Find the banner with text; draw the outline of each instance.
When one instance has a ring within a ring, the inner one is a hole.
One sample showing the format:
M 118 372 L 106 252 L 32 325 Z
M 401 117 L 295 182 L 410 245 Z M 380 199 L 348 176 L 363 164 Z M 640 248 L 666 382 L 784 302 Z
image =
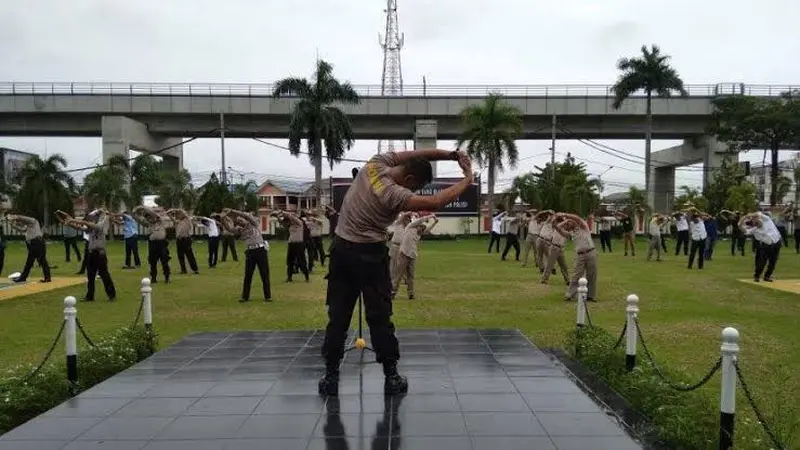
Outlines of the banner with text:
M 476 216 L 478 212 L 480 189 L 478 183 L 473 183 L 454 201 L 446 205 L 438 211 L 433 212 L 440 216 L 449 216 L 453 217 L 466 216 Z M 331 180 L 332 204 L 333 208 L 339 211 L 346 193 L 350 186 L 350 180 L 335 179 Z M 453 178 L 439 178 L 418 191 L 417 194 L 422 195 L 434 195 L 440 191 L 449 187 L 457 183 L 461 179 Z

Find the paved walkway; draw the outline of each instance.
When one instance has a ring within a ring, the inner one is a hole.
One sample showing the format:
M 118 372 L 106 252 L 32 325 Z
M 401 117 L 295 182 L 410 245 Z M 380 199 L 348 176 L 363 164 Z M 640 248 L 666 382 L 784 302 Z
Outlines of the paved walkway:
M 256 450 L 378 449 L 441 450 L 584 450 L 641 450 L 611 417 L 575 385 L 556 364 L 516 330 L 402 330 L 398 332 L 403 356 L 401 370 L 410 380 L 410 393 L 402 398 L 384 398 L 382 369 L 378 364 L 359 364 L 359 352 L 350 352 L 343 365 L 339 399 L 324 400 L 315 394 L 322 369 L 319 353 L 322 337 L 319 331 L 209 333 L 194 334 L 1 437 L 0 450 Z

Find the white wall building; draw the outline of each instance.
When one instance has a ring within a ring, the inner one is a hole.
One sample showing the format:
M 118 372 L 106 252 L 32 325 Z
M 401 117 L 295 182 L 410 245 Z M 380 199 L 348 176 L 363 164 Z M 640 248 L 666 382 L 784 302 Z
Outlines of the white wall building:
M 750 174 L 746 179 L 756 186 L 756 195 L 761 206 L 768 206 L 772 189 L 770 173 L 770 164 L 764 165 L 751 165 L 750 170 Z M 792 186 L 788 193 L 782 199 L 778 199 L 777 204 L 783 204 L 794 203 L 797 189 L 794 177 L 794 172 L 796 168 L 800 167 L 800 151 L 790 159 L 779 162 L 779 168 L 780 174 L 792 181 Z

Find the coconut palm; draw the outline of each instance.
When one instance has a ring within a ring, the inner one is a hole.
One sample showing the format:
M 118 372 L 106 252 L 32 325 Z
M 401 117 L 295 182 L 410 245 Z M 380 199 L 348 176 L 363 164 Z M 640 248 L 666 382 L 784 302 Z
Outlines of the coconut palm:
M 138 205 L 142 202 L 142 198 L 146 195 L 156 194 L 156 191 L 163 182 L 163 175 L 162 164 L 151 155 L 144 154 L 136 157 L 130 164 L 130 173 L 129 177 L 130 183 L 130 193 L 131 203 L 133 206 Z
M 276 82 L 273 92 L 273 97 L 294 97 L 298 99 L 289 122 L 289 152 L 296 156 L 300 153 L 302 138 L 306 139 L 310 161 L 315 169 L 315 193 L 317 206 L 321 205 L 322 167 L 323 143 L 328 162 L 332 170 L 335 163 L 341 162 L 344 155 L 353 145 L 354 137 L 350 122 L 345 113 L 334 104 L 339 103 L 356 104 L 361 100 L 349 82 L 340 82 L 333 75 L 333 66 L 326 61 L 318 60 L 312 83 L 303 78 L 289 77 Z
M 198 195 L 191 183 L 191 174 L 185 169 L 177 172 L 173 171 L 164 171 L 162 177 L 163 181 L 156 191 L 158 205 L 165 208 L 180 208 L 188 210 L 193 208 L 197 201 Z
M 522 133 L 522 113 L 519 109 L 505 101 L 500 93 L 490 93 L 482 103 L 468 106 L 461 111 L 460 115 L 464 130 L 458 138 L 456 146 L 461 149 L 465 149 L 468 155 L 480 166 L 488 169 L 488 196 L 489 216 L 493 215 L 495 207 L 494 200 L 495 176 L 505 170 L 505 159 L 511 169 L 515 168 L 518 160 L 518 151 L 516 140 Z
M 129 176 L 130 170 L 127 159 L 124 156 L 118 155 L 110 158 L 105 165 L 98 167 L 84 178 L 83 185 L 83 194 L 91 206 L 96 207 L 101 206 L 112 211 L 118 211 L 122 206 L 130 201 L 130 195 L 128 191 Z
M 564 211 L 574 212 L 582 216 L 587 216 L 590 212 L 596 210 L 600 203 L 600 189 L 602 185 L 601 181 L 597 179 L 590 179 L 584 176 L 572 175 L 566 178 L 562 189 L 560 203 Z
M 71 193 L 74 189 L 74 180 L 65 170 L 67 166 L 66 158 L 59 154 L 54 154 L 44 159 L 38 156 L 33 156 L 26 160 L 14 180 L 20 187 L 14 199 L 14 209 L 20 213 L 38 219 L 46 228 L 49 224 L 51 212 L 58 209 L 68 212 L 73 211 L 73 206 Z
M 254 180 L 248 180 L 244 183 L 239 183 L 231 185 L 231 194 L 234 207 L 243 211 L 255 211 L 258 207 L 258 203 L 259 203 L 257 194 L 258 186 Z
M 683 82 L 677 71 L 669 63 L 670 56 L 662 54 L 658 46 L 653 45 L 649 48 L 642 45 L 640 57 L 623 58 L 618 61 L 617 66 L 621 73 L 617 81 L 612 88 L 614 98 L 612 106 L 617 109 L 634 94 L 639 91 L 644 91 L 646 98 L 645 160 L 645 192 L 648 203 L 654 205 L 654 190 L 651 184 L 651 150 L 653 114 L 652 109 L 652 98 L 654 93 L 657 97 L 669 97 L 676 92 L 682 96 L 688 95 Z

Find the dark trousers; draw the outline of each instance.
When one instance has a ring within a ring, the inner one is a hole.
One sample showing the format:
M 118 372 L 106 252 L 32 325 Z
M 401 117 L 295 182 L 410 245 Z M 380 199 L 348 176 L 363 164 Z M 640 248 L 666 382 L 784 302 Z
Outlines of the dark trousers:
M 192 247 L 192 239 L 187 237 L 188 238 L 179 238 L 176 240 L 177 254 L 180 267 L 182 273 L 186 273 L 186 262 L 188 261 L 190 268 L 193 272 L 197 272 L 198 270 L 197 262 Z
M 705 250 L 706 240 L 692 240 L 691 242 L 689 254 L 688 268 L 692 268 L 696 256 L 697 258 L 698 268 L 702 269 L 704 265 L 705 255 Z
M 754 277 L 757 281 L 760 278 L 763 271 L 763 279 L 766 280 L 771 279 L 773 272 L 774 272 L 781 248 L 781 242 L 770 245 L 760 243 L 756 243 L 755 270 Z
M 106 294 L 111 301 L 116 297 L 116 290 L 108 268 L 108 260 L 105 250 L 93 250 L 84 256 L 87 261 L 87 267 L 86 271 L 87 277 L 87 286 L 86 301 L 93 301 L 95 294 L 95 287 L 96 277 L 99 275 L 103 283 Z
M 786 226 L 776 226 L 780 234 L 782 242 L 784 247 L 788 247 L 788 237 L 787 230 Z
M 800 229 L 795 229 L 794 233 L 795 247 L 796 253 L 800 253 Z
M 0 243 L 0 273 L 1 275 L 4 267 L 5 257 L 5 243 Z
M 46 258 L 46 245 L 43 238 L 38 238 L 28 242 L 28 251 L 25 264 L 18 281 L 26 281 L 35 262 L 37 261 L 43 272 L 43 280 L 50 281 L 51 277 L 49 264 Z
M 238 261 L 238 257 L 236 247 L 236 238 L 231 235 L 226 235 L 222 237 L 222 254 L 221 261 L 224 262 L 227 260 L 228 250 L 230 249 L 231 254 L 233 261 Z
M 288 245 L 286 261 L 287 275 L 287 280 L 291 281 L 295 268 L 298 268 L 304 275 L 307 280 L 308 278 L 309 272 L 306 265 L 305 252 L 306 247 L 304 242 L 289 242 Z
M 504 250 L 501 257 L 504 261 L 506 258 L 508 253 L 512 247 L 514 248 L 517 262 L 519 260 L 520 252 L 520 246 L 517 234 L 507 233 L 506 236 L 506 242 Z M 499 243 L 499 237 L 498 239 L 498 245 Z
M 125 267 L 131 267 L 131 260 L 133 256 L 133 261 L 136 267 L 140 267 L 141 263 L 138 248 L 138 236 L 134 235 L 125 239 Z
M 683 251 L 684 255 L 688 255 L 688 248 L 690 237 L 689 231 L 687 230 L 677 231 L 677 241 L 675 251 L 676 257 L 680 252 L 681 246 L 683 246 Z
M 304 251 L 306 255 L 307 268 L 310 273 L 313 270 L 314 262 L 316 258 L 316 249 L 313 245 L 312 241 L 310 237 L 303 240 Z
M 744 235 L 738 234 L 733 234 L 731 237 L 731 255 L 734 256 L 737 249 L 740 251 L 741 256 L 745 256 L 745 243 L 746 239 Z
M 160 263 L 162 267 L 162 271 L 166 281 L 169 281 L 171 272 L 169 262 L 170 259 L 168 241 L 164 240 L 150 240 L 148 244 L 148 261 L 150 268 L 150 278 L 153 283 L 157 280 L 157 265 Z
M 271 289 L 269 271 L 268 254 L 266 248 L 257 248 L 245 251 L 245 268 L 242 292 L 242 300 L 249 300 L 250 296 L 251 286 L 254 273 L 257 267 L 261 279 L 264 298 L 266 300 L 271 299 Z
M 312 236 L 311 241 L 312 245 L 314 248 L 315 255 L 319 260 L 321 265 L 324 266 L 325 262 L 326 256 L 323 244 L 323 240 L 322 236 Z
M 77 245 L 77 237 L 68 237 L 63 240 L 65 248 L 65 252 L 66 256 L 65 258 L 66 262 L 71 262 L 71 250 L 74 250 L 74 252 L 78 261 L 82 260 L 80 251 Z
M 499 253 L 500 251 L 500 234 L 493 231 L 492 230 L 490 237 L 490 242 L 489 244 L 488 253 L 491 253 L 493 244 L 495 247 L 495 252 Z
M 218 254 L 220 239 L 218 236 L 209 236 L 208 239 L 208 264 L 210 268 L 215 267 L 218 261 Z
M 87 266 L 87 260 L 86 256 L 88 255 L 88 241 L 84 239 L 83 241 L 84 243 L 84 247 L 82 263 L 80 268 L 78 272 L 78 274 L 83 274 L 86 272 Z
M 392 313 L 391 284 L 388 248 L 384 243 L 362 244 L 349 242 L 336 236 L 330 248 L 326 304 L 328 308 L 328 322 L 322 352 L 328 371 L 336 372 L 343 355 L 345 342 L 355 306 L 361 292 L 363 296 L 366 322 L 369 327 L 377 362 L 387 365 L 395 364 L 400 358 L 398 342 L 395 335 L 395 327 L 391 320 Z
M 602 250 L 604 252 L 606 252 L 606 248 L 608 249 L 608 253 L 612 251 L 611 242 L 611 230 L 600 230 L 599 234 Z

